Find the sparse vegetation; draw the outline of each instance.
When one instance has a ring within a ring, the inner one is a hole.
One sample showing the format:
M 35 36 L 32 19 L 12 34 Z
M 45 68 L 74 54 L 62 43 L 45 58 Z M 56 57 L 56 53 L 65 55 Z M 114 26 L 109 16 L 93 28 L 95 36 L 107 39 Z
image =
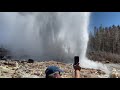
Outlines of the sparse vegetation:
M 120 63 L 120 55 L 111 53 L 101 52 L 89 52 L 87 55 L 87 56 L 90 60 L 103 62 L 104 63 L 108 63 L 112 62 L 113 63 Z
M 93 32 L 90 32 L 89 38 L 90 36 L 90 38 L 88 46 L 88 50 L 87 54 L 88 58 L 94 60 L 107 62 L 108 61 L 116 63 L 120 63 L 120 28 L 119 24 L 118 26 L 113 25 L 111 28 L 111 26 L 109 27 L 102 27 L 102 24 L 99 28 L 95 27 Z

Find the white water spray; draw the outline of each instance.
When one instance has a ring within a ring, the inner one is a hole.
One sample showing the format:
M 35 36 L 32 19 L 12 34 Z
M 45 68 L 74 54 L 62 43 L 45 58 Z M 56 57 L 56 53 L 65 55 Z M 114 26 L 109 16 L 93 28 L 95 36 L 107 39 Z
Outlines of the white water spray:
M 100 69 L 105 69 L 105 67 L 101 64 L 96 63 L 91 61 L 86 58 L 86 54 L 88 39 L 88 30 L 90 14 L 89 12 L 38 12 L 30 13 L 26 12 L 22 13 L 14 12 L 1 12 L 0 15 L 0 44 L 11 51 L 14 56 L 18 58 L 23 57 L 36 58 L 40 60 L 62 60 L 66 62 L 73 62 L 73 59 L 75 55 L 79 55 L 80 57 L 80 62 L 82 67 Z

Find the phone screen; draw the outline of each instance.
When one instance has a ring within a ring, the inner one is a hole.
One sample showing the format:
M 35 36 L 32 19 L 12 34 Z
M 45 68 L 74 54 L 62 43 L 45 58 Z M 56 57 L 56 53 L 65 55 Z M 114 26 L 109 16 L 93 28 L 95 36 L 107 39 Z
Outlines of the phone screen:
M 75 56 L 74 59 L 74 64 L 75 66 L 78 62 L 79 64 L 79 56 Z

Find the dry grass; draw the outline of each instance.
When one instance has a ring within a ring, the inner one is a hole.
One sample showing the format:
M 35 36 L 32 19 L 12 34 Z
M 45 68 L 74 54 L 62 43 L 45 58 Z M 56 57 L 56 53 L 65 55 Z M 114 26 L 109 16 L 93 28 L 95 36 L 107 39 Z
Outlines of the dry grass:
M 120 63 L 120 55 L 110 53 L 102 52 L 91 52 L 87 54 L 87 56 L 90 60 L 103 62 L 108 63 L 110 62 L 115 63 Z

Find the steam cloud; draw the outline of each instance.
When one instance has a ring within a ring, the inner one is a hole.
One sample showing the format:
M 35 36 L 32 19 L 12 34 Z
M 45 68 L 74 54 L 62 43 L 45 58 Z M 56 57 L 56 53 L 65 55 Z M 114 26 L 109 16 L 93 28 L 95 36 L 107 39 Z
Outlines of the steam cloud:
M 81 66 L 91 68 L 95 68 L 102 69 L 104 68 L 102 64 L 98 64 L 89 60 L 85 57 L 86 53 L 87 45 L 89 39 L 88 36 L 88 30 L 90 14 L 89 12 L 19 12 L 0 12 L 0 45 L 2 45 L 9 50 L 10 50 L 12 55 L 17 58 L 35 58 L 39 60 L 62 60 L 66 62 L 73 62 L 73 57 L 76 55 L 80 56 L 80 60 Z

